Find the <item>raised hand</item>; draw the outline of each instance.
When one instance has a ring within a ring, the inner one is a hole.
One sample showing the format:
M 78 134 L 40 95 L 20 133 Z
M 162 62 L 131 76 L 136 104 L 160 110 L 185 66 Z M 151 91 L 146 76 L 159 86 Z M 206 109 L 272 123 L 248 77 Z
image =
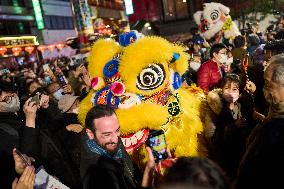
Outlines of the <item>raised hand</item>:
M 19 175 L 23 174 L 23 173 L 25 169 L 28 165 L 30 166 L 32 162 L 35 162 L 34 158 L 26 156 L 27 155 L 23 154 L 24 157 L 23 158 L 25 158 L 26 162 L 24 161 L 21 156 L 16 153 L 16 148 L 14 148 L 13 151 L 13 156 L 15 163 L 15 170 Z
M 29 98 L 25 103 L 23 108 L 26 118 L 26 126 L 30 127 L 35 128 L 35 124 L 36 114 L 38 108 L 36 104 L 30 100 L 33 98 Z
M 67 126 L 66 127 L 67 130 L 72 132 L 79 133 L 83 130 L 83 127 L 79 124 L 71 124 Z
M 67 85 L 69 84 L 63 86 L 63 90 L 64 94 L 72 94 L 72 89 L 71 85 Z
M 33 189 L 33 188 L 35 181 L 35 168 L 33 166 L 29 166 L 27 167 L 26 167 L 23 173 L 20 178 L 21 179 L 17 179 L 17 178 L 13 181 L 12 185 L 12 189 Z

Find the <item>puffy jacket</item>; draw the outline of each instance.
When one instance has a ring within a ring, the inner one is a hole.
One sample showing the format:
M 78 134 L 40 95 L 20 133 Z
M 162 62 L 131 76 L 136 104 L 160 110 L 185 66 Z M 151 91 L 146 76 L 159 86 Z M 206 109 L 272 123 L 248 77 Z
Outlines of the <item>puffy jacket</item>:
M 198 86 L 202 88 L 205 92 L 207 92 L 218 86 L 220 83 L 222 78 L 221 75 L 221 71 L 218 66 L 217 63 L 210 59 L 201 65 L 200 69 L 198 70 L 197 77 L 197 82 Z

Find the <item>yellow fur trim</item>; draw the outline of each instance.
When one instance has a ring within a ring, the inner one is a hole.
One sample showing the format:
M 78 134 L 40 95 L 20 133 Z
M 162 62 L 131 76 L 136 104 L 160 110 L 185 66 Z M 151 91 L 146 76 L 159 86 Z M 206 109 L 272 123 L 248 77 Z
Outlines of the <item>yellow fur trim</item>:
M 96 76 L 103 78 L 104 78 L 103 69 L 106 63 L 119 53 L 120 53 L 122 49 L 115 41 L 111 40 L 100 39 L 96 42 L 95 42 L 93 46 L 89 58 L 88 56 L 88 61 L 89 63 L 88 68 L 91 78 L 95 77 Z
M 175 44 L 174 46 L 173 44 L 173 52 L 180 54 L 180 58 L 173 64 L 170 64 L 170 67 L 181 75 L 186 72 L 186 71 L 188 68 L 188 61 L 190 57 L 189 58 L 189 54 L 184 52 L 186 49 L 183 47 Z
M 179 89 L 178 92 L 180 96 L 180 101 L 182 109 L 182 114 L 179 121 L 173 123 L 169 123 L 169 128 L 166 132 L 166 139 L 169 144 L 170 149 L 174 149 L 174 153 L 176 157 L 183 156 L 194 156 L 198 155 L 198 149 L 197 135 L 203 131 L 203 127 L 202 123 L 200 119 L 200 113 L 201 99 L 197 96 L 191 93 L 184 89 Z
M 142 103 L 142 104 L 135 106 L 132 107 L 128 109 L 117 109 L 116 112 L 121 127 L 121 131 L 122 135 L 126 135 L 127 134 L 136 132 L 141 129 L 146 128 L 152 129 L 155 130 L 159 130 L 161 125 L 163 125 L 167 120 L 168 115 L 167 108 L 159 105 L 153 104 L 148 104 Z
M 81 124 L 85 127 L 85 119 L 88 112 L 93 106 L 92 101 L 91 103 L 91 99 L 92 97 L 94 92 L 92 91 L 94 90 L 92 90 L 83 101 L 81 101 L 79 109 L 78 119 Z

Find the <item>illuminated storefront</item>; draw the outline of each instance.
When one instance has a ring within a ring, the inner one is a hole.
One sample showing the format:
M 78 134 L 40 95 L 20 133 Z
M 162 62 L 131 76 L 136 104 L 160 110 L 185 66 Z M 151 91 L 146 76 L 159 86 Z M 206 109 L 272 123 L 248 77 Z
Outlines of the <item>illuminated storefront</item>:
M 1 68 L 3 65 L 8 68 L 13 66 L 15 64 L 21 65 L 25 62 L 34 62 L 38 60 L 38 56 L 37 47 L 39 44 L 36 36 L 12 36 L 7 37 L 0 37 L 0 52 Z

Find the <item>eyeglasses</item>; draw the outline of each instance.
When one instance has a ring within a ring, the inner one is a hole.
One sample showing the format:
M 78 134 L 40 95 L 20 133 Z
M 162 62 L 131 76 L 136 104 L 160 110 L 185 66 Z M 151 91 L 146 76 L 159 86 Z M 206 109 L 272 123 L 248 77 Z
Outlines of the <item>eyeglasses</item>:
M 11 103 L 12 100 L 15 95 L 14 93 L 13 95 L 9 95 L 4 97 L 0 102 L 4 102 L 8 104 Z

